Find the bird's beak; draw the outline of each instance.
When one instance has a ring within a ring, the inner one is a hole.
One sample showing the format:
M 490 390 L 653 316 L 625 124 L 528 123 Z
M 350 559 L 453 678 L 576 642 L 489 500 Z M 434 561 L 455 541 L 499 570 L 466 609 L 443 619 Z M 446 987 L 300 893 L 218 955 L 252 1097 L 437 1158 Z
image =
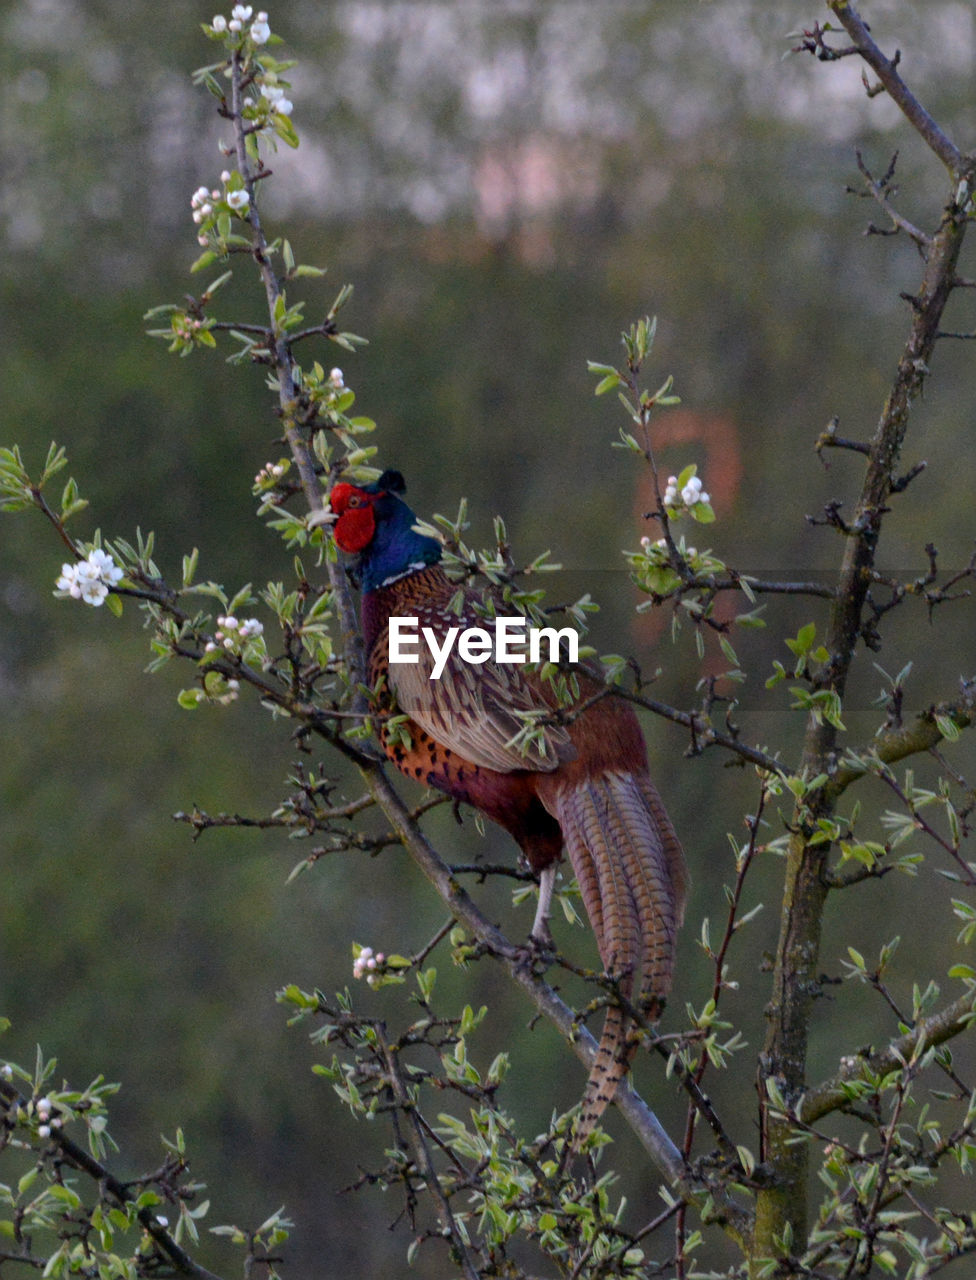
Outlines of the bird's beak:
M 306 525 L 309 529 L 313 529 L 319 526 L 333 524 L 338 518 L 337 514 L 327 507 L 322 507 L 317 510 L 312 512 L 307 516 L 305 521 Z

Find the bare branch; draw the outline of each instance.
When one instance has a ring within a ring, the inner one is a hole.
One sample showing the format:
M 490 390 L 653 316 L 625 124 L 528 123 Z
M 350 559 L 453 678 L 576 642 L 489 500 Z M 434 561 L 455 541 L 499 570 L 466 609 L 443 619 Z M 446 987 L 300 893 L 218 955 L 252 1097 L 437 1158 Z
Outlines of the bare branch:
M 908 88 L 897 69 L 901 56 L 896 54 L 892 60 L 884 55 L 873 39 L 867 26 L 849 0 L 827 0 L 828 5 L 851 39 L 857 52 L 877 76 L 880 83 L 929 147 L 948 169 L 953 178 L 957 180 L 962 176 L 967 160 Z
M 858 168 L 865 181 L 866 193 L 875 199 L 893 223 L 893 229 L 889 231 L 882 231 L 872 225 L 868 228 L 868 234 L 895 234 L 899 231 L 904 231 L 913 241 L 923 254 L 927 251 L 932 239 L 899 213 L 890 203 L 889 196 L 897 193 L 891 186 L 897 159 L 897 151 L 893 157 L 886 172 L 880 179 L 876 179 L 866 166 L 860 150 L 856 148 L 855 153 Z M 849 192 L 855 193 L 853 188 L 848 188 Z

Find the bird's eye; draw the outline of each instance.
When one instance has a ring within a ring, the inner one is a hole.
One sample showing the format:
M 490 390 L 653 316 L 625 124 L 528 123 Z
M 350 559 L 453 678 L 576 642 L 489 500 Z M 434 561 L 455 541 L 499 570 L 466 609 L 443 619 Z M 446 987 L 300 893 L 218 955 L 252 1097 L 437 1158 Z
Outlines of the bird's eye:
M 362 504 L 362 499 L 357 496 L 350 496 L 347 506 L 353 508 L 359 508 Z

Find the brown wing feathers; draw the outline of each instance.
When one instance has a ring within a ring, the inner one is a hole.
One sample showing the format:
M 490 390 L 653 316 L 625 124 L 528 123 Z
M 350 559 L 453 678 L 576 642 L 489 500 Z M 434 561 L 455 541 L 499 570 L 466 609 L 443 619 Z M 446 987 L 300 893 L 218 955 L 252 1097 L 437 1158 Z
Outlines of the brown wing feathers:
M 522 723 L 516 712 L 547 707 L 547 689 L 514 665 L 488 663 L 473 669 L 452 658 L 440 680 L 430 680 L 431 666 L 423 661 L 405 666 L 389 664 L 388 617 L 416 615 L 439 630 L 476 621 L 476 615 L 460 618 L 447 606 L 455 591 L 437 566 L 431 565 L 370 593 L 371 679 L 385 674 L 401 708 L 417 724 L 423 751 L 386 748 L 399 769 L 476 806 L 514 835 L 537 872 L 551 866 L 559 851 L 546 810 L 558 824 L 607 973 L 618 980 L 623 997 L 656 1018 L 671 986 L 676 933 L 682 918 L 687 879 L 681 850 L 662 804 L 647 774 L 643 738 L 631 709 L 611 698 L 596 704 L 566 728 L 552 725 L 546 729 L 546 750 L 523 753 L 510 741 Z M 573 1141 L 577 1150 L 614 1096 L 618 1081 L 626 1074 L 636 1046 L 630 1018 L 619 1005 L 609 1005 Z

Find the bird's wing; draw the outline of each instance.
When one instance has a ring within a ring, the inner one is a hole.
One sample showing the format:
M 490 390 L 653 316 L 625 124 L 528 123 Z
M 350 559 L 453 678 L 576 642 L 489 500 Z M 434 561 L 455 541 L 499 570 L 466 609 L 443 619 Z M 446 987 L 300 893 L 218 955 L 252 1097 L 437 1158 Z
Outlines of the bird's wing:
M 545 724 L 540 733 L 520 742 L 513 741 L 526 727 L 527 719 L 517 713 L 550 713 L 552 709 L 524 676 L 521 663 L 496 663 L 492 658 L 477 664 L 462 660 L 454 646 L 440 678 L 431 678 L 436 663 L 428 645 L 420 640 L 417 663 L 389 662 L 388 679 L 400 709 L 437 741 L 477 766 L 505 773 L 521 770 L 549 772 L 576 755 L 565 727 Z M 421 626 L 432 626 L 443 644 L 444 615 L 425 617 L 423 608 L 417 609 Z M 472 619 L 462 617 L 456 620 L 458 626 L 472 625 Z M 379 640 L 389 652 L 383 637 Z

